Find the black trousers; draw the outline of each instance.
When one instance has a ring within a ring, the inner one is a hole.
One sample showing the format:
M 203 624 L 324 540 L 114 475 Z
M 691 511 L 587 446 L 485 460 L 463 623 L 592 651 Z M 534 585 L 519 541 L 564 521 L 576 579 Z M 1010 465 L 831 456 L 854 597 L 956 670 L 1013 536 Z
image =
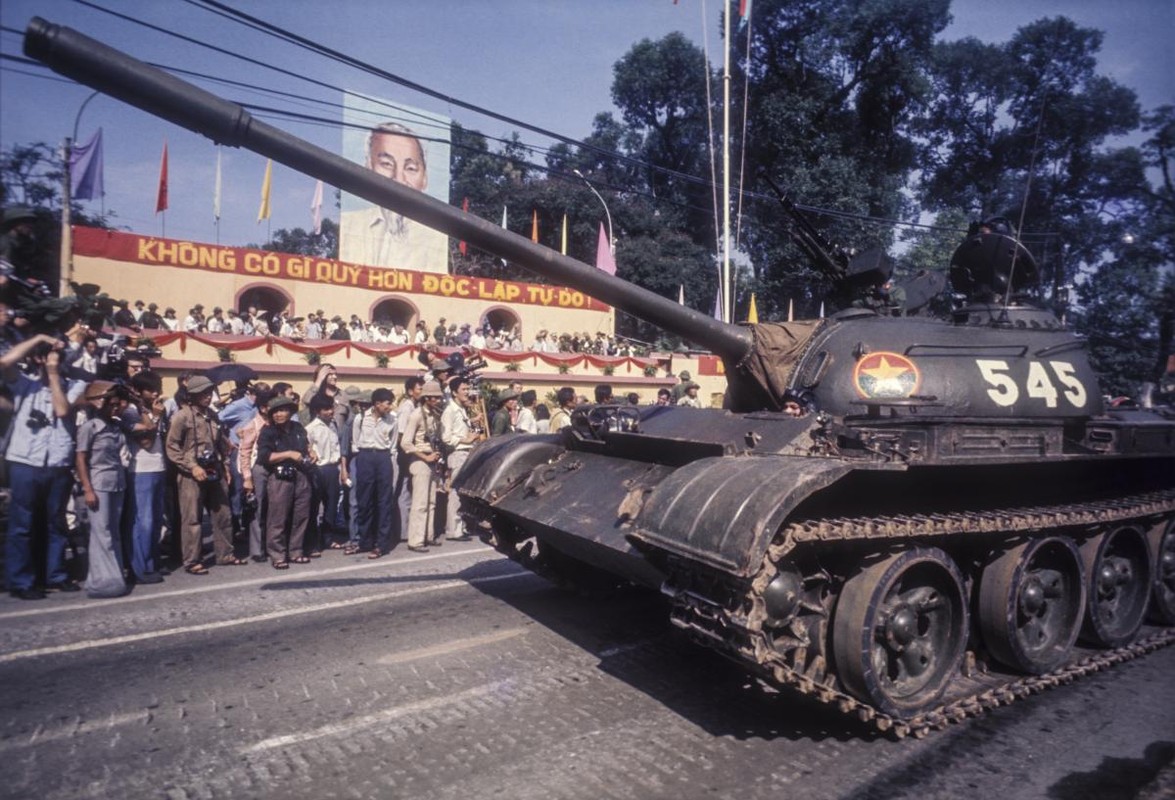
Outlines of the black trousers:
M 393 470 L 390 451 L 382 450 L 359 450 L 356 457 L 359 468 L 356 485 L 358 513 L 359 545 L 362 550 L 376 548 L 383 552 L 390 552 L 392 545 L 393 516 L 397 513 L 393 503 Z

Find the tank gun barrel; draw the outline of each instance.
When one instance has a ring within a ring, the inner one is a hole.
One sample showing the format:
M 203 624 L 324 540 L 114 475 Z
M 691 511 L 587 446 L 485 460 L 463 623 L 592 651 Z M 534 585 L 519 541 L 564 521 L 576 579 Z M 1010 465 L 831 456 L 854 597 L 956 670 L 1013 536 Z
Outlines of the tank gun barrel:
M 67 27 L 34 16 L 26 30 L 23 52 L 59 73 L 141 109 L 224 144 L 247 149 L 354 194 L 515 263 L 550 280 L 571 287 L 714 351 L 728 362 L 736 363 L 751 349 L 751 332 L 738 326 L 727 324 L 615 277 L 396 182 L 252 117 L 245 109 Z

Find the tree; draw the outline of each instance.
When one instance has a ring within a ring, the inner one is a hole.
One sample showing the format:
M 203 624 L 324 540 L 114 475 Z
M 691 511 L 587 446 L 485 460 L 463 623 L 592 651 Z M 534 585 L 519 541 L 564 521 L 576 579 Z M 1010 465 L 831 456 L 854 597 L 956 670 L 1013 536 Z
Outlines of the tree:
M 0 203 L 3 207 L 20 206 L 28 207 L 37 215 L 36 236 L 40 245 L 30 264 L 26 265 L 29 275 L 55 287 L 59 270 L 61 246 L 63 167 L 58 149 L 39 141 L 31 144 L 18 144 L 0 153 Z M 102 228 L 110 228 L 109 218 L 115 216 L 112 212 L 104 214 L 93 214 L 86 211 L 81 204 L 75 201 L 71 205 L 72 224 Z
M 901 192 L 915 163 L 914 119 L 928 101 L 929 85 L 924 75 L 932 50 L 933 37 L 949 23 L 948 1 L 920 2 L 913 0 L 778 0 L 756 4 L 756 24 L 750 44 L 751 58 L 738 60 L 739 81 L 749 79 L 748 175 L 760 176 L 751 186 L 757 193 L 770 194 L 767 178 L 786 190 L 796 202 L 872 217 L 899 218 L 914 211 Z M 801 314 L 814 315 L 829 283 L 790 242 L 787 221 L 773 202 L 751 204 L 741 246 L 751 257 L 762 317 L 783 316 L 789 300 L 797 301 Z M 833 242 L 859 249 L 890 244 L 891 230 L 848 218 L 814 217 L 813 222 Z
M 327 259 L 334 259 L 338 257 L 338 224 L 329 218 L 324 218 L 321 223 L 321 232 L 317 234 L 300 228 L 278 230 L 273 233 L 269 241 L 263 244 L 247 244 L 248 248 L 310 256 Z
M 647 167 L 641 181 L 648 192 L 661 200 L 678 204 L 695 241 L 708 245 L 714 241 L 709 182 L 696 179 L 708 173 L 707 118 L 707 83 L 711 78 L 703 52 L 676 31 L 655 42 L 645 39 L 636 44 L 615 64 L 612 97 L 627 127 L 627 136 L 618 137 L 634 157 L 646 163 Z
M 1175 135 L 1175 108 L 1165 105 L 1144 117 L 1144 130 L 1153 134 L 1137 152 L 1130 147 L 1118 153 L 1117 162 L 1126 164 L 1114 184 L 1113 214 L 1105 229 L 1113 236 L 1100 263 L 1081 277 L 1076 327 L 1089 338 L 1091 355 L 1107 390 L 1113 394 L 1133 395 L 1142 382 L 1160 383 L 1172 352 L 1173 318 L 1175 314 L 1175 231 L 1175 194 L 1171 174 Z M 1146 179 L 1146 167 L 1158 178 L 1155 186 Z

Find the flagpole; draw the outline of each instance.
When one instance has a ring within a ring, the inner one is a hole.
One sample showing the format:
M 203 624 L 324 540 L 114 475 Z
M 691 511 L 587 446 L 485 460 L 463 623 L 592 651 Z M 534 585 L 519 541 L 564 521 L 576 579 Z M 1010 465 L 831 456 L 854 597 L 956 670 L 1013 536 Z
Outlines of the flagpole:
M 722 280 L 723 308 L 723 322 L 732 322 L 733 310 L 731 294 L 730 257 L 730 80 L 730 59 L 731 43 L 730 4 L 729 0 L 724 0 L 724 65 L 723 86 L 724 90 L 723 109 L 723 253 Z
M 72 174 L 71 165 L 73 144 L 77 139 L 81 115 L 86 107 L 100 92 L 94 91 L 83 101 L 75 117 L 72 136 L 65 139 L 63 147 L 64 162 L 62 221 L 59 267 L 59 297 L 65 297 L 73 274 L 72 235 Z
M 62 224 L 60 239 L 59 270 L 59 297 L 65 297 L 72 274 L 72 254 L 71 171 L 70 166 L 72 142 L 71 137 L 66 137 L 63 144 L 64 163 L 62 195 L 63 201 L 61 220 Z

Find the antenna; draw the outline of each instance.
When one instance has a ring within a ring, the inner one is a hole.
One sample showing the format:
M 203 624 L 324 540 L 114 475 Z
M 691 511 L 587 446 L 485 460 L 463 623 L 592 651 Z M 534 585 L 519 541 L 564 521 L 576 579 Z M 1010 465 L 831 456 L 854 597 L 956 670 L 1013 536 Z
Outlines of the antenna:
M 1011 295 L 1013 288 L 1016 265 L 1020 249 L 1024 245 L 1019 238 L 1023 229 L 1037 155 L 1039 151 L 1039 143 L 1043 126 L 1044 111 L 1047 104 L 1047 93 L 1042 101 L 1035 133 L 1033 147 L 1031 153 L 1029 168 L 1017 227 L 1015 233 L 1013 253 L 1004 296 L 1004 310 L 1005 316 L 1010 304 Z

